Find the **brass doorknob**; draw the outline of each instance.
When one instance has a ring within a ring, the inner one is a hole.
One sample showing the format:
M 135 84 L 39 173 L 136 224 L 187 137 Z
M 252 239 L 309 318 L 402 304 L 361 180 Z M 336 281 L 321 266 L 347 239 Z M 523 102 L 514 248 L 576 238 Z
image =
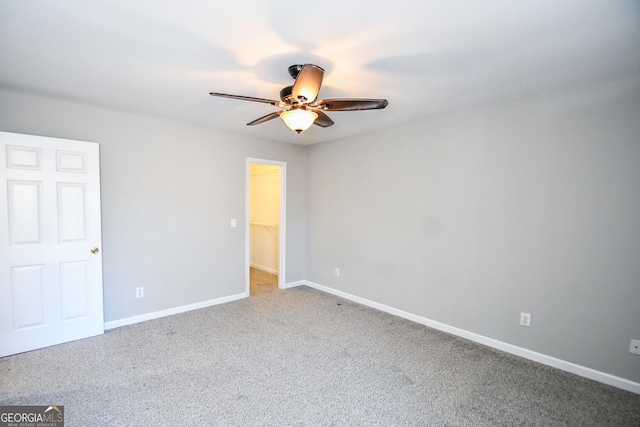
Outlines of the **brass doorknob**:
M 91 249 L 91 253 L 93 254 L 97 254 L 99 251 L 100 250 L 96 247 L 95 247 Z

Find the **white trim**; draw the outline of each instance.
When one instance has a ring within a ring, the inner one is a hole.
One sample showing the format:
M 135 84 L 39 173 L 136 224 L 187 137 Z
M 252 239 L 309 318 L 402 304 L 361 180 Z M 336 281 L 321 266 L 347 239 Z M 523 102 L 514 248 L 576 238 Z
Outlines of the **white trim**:
M 242 293 L 228 296 L 192 304 L 159 311 L 117 320 L 106 322 L 104 324 L 104 329 L 107 330 L 159 318 L 182 313 L 198 309 L 204 308 L 229 302 L 249 297 L 249 293 Z
M 283 289 L 288 289 L 304 285 L 305 285 L 309 282 L 305 282 L 304 280 L 301 280 L 299 281 L 287 283 L 284 285 Z
M 271 274 L 278 275 L 278 271 L 257 264 L 251 263 L 249 267 L 254 268 Z
M 286 179 L 287 175 L 286 170 L 287 163 L 280 161 L 246 157 L 245 188 L 245 272 L 246 294 L 250 294 L 250 209 L 250 179 L 251 175 L 250 168 L 250 164 L 266 164 L 280 167 L 280 215 L 278 233 L 279 238 L 278 271 L 278 286 L 281 290 L 286 288 L 286 190 Z
M 571 373 L 634 393 L 640 394 L 640 384 L 632 381 L 570 362 L 510 344 L 426 318 L 338 290 L 309 281 L 302 281 L 306 286 L 356 302 L 406 319 L 454 335 L 521 357 Z

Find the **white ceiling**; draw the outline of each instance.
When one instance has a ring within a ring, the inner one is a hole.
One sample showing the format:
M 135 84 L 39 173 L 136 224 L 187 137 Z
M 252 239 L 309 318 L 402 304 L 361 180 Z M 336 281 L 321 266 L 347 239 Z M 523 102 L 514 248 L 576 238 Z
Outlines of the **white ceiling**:
M 280 141 L 310 144 L 416 121 L 427 116 L 640 74 L 640 0 L 361 0 L 357 1 L 203 0 L 158 1 L 128 0 L 0 0 L 0 88 L 82 102 L 126 112 L 142 114 Z M 329 113 L 336 125 L 325 129 L 315 126 L 299 135 L 289 129 L 278 119 L 253 127 L 245 124 L 276 109 L 272 105 L 210 97 L 210 91 L 277 99 L 281 88 L 293 82 L 287 72 L 289 64 L 315 63 L 327 70 L 319 98 L 387 98 L 390 104 L 385 110 Z

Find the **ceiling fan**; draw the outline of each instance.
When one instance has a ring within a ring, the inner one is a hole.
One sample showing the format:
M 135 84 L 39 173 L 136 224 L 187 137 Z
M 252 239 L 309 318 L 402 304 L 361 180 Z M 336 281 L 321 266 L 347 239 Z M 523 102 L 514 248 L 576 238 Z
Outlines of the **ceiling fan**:
M 260 124 L 280 116 L 287 126 L 298 133 L 307 129 L 313 124 L 323 127 L 328 127 L 334 124 L 333 120 L 323 112 L 328 111 L 348 111 L 382 109 L 388 105 L 388 101 L 384 99 L 357 99 L 353 98 L 316 100 L 323 80 L 324 71 L 321 67 L 311 64 L 296 64 L 288 68 L 289 74 L 296 81 L 293 85 L 287 86 L 280 91 L 280 101 L 261 98 L 210 92 L 210 95 L 248 101 L 267 103 L 284 109 L 283 110 L 270 113 L 246 124 L 250 126 Z

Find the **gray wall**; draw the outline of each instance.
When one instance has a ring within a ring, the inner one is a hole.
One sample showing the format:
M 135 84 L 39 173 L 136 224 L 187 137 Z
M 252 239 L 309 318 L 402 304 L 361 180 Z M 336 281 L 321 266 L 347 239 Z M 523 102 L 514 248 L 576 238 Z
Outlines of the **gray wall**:
M 105 304 L 106 322 L 244 292 L 244 228 L 230 229 L 229 218 L 245 218 L 245 156 L 287 161 L 287 283 L 305 279 L 469 331 L 635 381 L 640 382 L 640 358 L 627 352 L 630 338 L 640 338 L 640 101 L 640 78 L 634 77 L 439 117 L 395 129 L 305 147 L 250 138 L 58 100 L 0 91 L 0 130 L 98 142 L 101 146 Z M 517 325 L 520 311 L 532 313 L 531 329 Z M 134 287 L 145 286 L 145 299 L 134 299 Z M 341 268 L 341 278 L 333 275 L 335 266 Z
M 630 338 L 640 339 L 640 78 L 634 77 L 452 114 L 389 130 L 309 146 L 306 280 L 310 281 L 491 338 L 634 381 L 640 382 L 640 357 L 629 353 Z M 532 314 L 532 328 L 519 327 L 520 311 Z M 342 271 L 340 277 L 333 276 L 336 266 Z
M 101 149 L 101 169 L 105 322 L 243 293 L 245 289 L 245 157 L 287 161 L 287 283 L 304 279 L 305 209 L 306 201 L 306 147 L 257 139 L 251 139 L 205 129 L 73 103 L 0 91 L 0 130 L 13 132 L 98 142 Z M 136 286 L 144 286 L 145 298 L 134 299 Z M 237 218 L 239 227 L 230 228 L 230 218 Z

